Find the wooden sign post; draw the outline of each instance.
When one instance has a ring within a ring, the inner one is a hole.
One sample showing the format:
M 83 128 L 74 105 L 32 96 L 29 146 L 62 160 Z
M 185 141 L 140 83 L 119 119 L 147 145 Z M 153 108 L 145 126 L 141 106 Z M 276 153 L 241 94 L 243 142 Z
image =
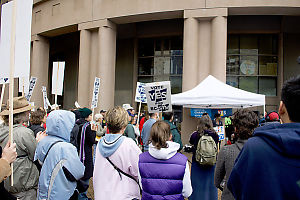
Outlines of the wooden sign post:
M 57 102 L 57 98 L 58 88 L 58 83 L 59 69 L 59 61 L 58 63 L 57 74 L 56 79 L 55 94 L 55 110 L 57 110 L 57 104 L 58 106 Z
M 11 39 L 10 54 L 10 76 L 9 81 L 10 79 L 9 88 L 9 139 L 11 143 L 12 145 L 13 143 L 13 103 L 14 83 L 14 78 L 15 58 L 15 53 L 16 33 L 16 19 L 17 5 L 17 1 L 15 0 L 13 0 L 13 4 L 12 21 Z M 11 168 L 12 172 L 11 177 L 11 186 L 13 186 L 13 163 L 11 163 Z
M 0 113 L 2 110 L 2 105 L 4 96 L 5 86 L 7 84 L 3 84 L 2 87 L 1 95 L 0 104 Z

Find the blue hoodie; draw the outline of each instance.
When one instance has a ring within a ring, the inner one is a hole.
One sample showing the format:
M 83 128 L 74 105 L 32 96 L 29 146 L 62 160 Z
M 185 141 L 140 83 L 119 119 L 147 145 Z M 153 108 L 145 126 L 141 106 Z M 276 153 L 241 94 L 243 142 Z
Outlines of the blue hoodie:
M 287 123 L 285 124 L 272 124 L 257 128 L 254 133 L 252 138 L 249 139 L 240 153 L 235 162 L 235 165 L 231 173 L 227 186 L 237 200 L 280 200 L 287 199 L 289 200 L 300 199 L 300 123 Z
M 121 134 L 106 134 L 105 136 L 100 139 L 98 147 L 99 149 L 99 151 L 103 157 L 110 157 L 119 147 L 122 143 L 125 138 L 126 137 Z
M 75 122 L 75 116 L 72 112 L 63 110 L 58 110 L 50 113 L 46 121 L 47 129 L 46 131 L 48 135 L 38 143 L 34 159 L 39 161 L 42 165 L 39 180 L 38 196 L 37 197 L 38 200 L 43 199 L 52 200 L 69 199 L 72 195 L 76 187 L 76 181 L 71 181 L 67 179 L 64 170 L 67 171 L 68 175 L 77 180 L 84 176 L 84 165 L 80 161 L 78 156 L 76 147 L 70 143 L 70 134 Z M 50 150 L 45 160 L 44 159 L 47 152 L 51 145 L 57 141 L 62 141 L 55 144 Z

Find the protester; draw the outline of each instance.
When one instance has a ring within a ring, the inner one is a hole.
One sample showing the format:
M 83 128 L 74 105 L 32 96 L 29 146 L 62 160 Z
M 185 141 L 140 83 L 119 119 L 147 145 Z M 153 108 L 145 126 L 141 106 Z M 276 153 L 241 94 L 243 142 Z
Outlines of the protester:
M 298 77 L 285 82 L 281 92 L 281 99 L 279 109 L 279 114 L 283 124 L 275 123 L 257 128 L 254 132 L 252 137 L 247 141 L 237 159 L 228 181 L 228 188 L 236 199 L 250 200 L 255 199 L 270 199 L 274 200 L 289 199 L 300 199 L 300 153 L 299 149 L 300 145 L 300 108 L 299 104 L 300 100 L 300 75 Z
M 96 149 L 96 156 L 93 180 L 94 194 L 95 200 L 120 199 L 140 199 L 139 185 L 136 182 L 138 178 L 138 158 L 141 151 L 132 139 L 125 137 L 122 135 L 128 123 L 128 113 L 121 107 L 118 106 L 108 110 L 106 117 L 107 125 L 110 133 L 101 138 Z M 124 173 L 133 177 L 130 178 L 122 173 Z M 116 167 L 124 172 L 117 171 Z
M 105 128 L 106 124 L 106 110 L 102 110 L 101 109 L 100 114 L 102 114 L 103 118 L 102 123 L 102 128 Z
M 192 189 L 190 177 L 190 171 L 187 157 L 177 152 L 181 145 L 172 141 L 172 136 L 169 123 L 162 121 L 158 121 L 153 124 L 150 132 L 149 145 L 149 151 L 139 155 L 139 171 L 140 179 L 139 179 L 143 189 L 142 195 L 142 199 L 181 199 L 189 197 L 192 193 Z
M 79 194 L 79 200 L 84 200 L 88 199 L 87 195 L 86 195 L 88 187 L 89 187 L 89 179 L 93 176 L 93 172 L 94 164 L 93 159 L 92 148 L 94 144 L 97 144 L 96 137 L 96 130 L 91 130 L 93 129 L 91 124 L 92 116 L 92 112 L 90 109 L 86 108 L 80 108 L 79 111 L 81 115 L 82 118 L 80 119 L 76 122 L 79 127 L 78 139 L 79 143 L 79 157 L 82 163 L 84 164 L 85 168 L 84 176 L 82 177 L 80 182 L 81 186 L 79 186 L 87 189 L 83 192 Z
M 259 125 L 261 126 L 268 125 L 274 123 L 280 123 L 280 119 L 279 115 L 276 111 L 272 111 L 272 112 L 267 113 L 264 119 L 265 119 L 265 122 L 263 122 Z
M 172 141 L 178 143 L 180 146 L 181 147 L 177 150 L 180 151 L 183 147 L 181 139 L 181 136 L 177 128 L 173 123 L 174 116 L 173 112 L 164 112 L 162 115 L 164 119 L 165 122 L 169 124 L 171 130 L 172 136 Z
M 145 122 L 141 133 L 141 137 L 143 142 L 143 151 L 148 151 L 149 146 L 148 141 L 150 136 L 150 132 L 152 125 L 156 122 L 159 117 L 158 113 L 150 113 L 149 116 L 150 118 Z
M 75 116 L 72 112 L 63 110 L 57 110 L 50 113 L 47 119 L 47 134 L 49 135 L 38 143 L 34 160 L 37 160 L 43 165 L 40 174 L 37 200 L 48 199 L 61 199 L 68 200 L 73 194 L 77 185 L 75 180 L 79 180 L 84 174 L 84 166 L 79 159 L 76 147 L 69 143 L 70 141 L 70 134 L 75 122 Z
M 213 121 L 213 127 L 219 126 L 223 126 L 223 124 L 221 120 L 221 117 L 219 113 L 217 113 L 214 115 L 215 119 Z
M 195 156 L 199 141 L 202 135 L 207 135 L 212 137 L 216 145 L 218 144 L 219 138 L 216 132 L 214 131 L 211 119 L 208 115 L 204 115 L 199 119 L 197 127 L 197 131 L 193 132 L 191 136 L 189 141 L 193 146 L 193 153 L 191 171 L 191 180 L 192 184 L 193 192 L 189 199 L 192 200 L 216 200 L 218 197 L 217 189 L 214 185 L 214 175 L 215 165 L 211 166 L 204 166 L 199 164 L 196 160 Z
M 36 166 L 33 162 L 34 155 L 37 143 L 33 131 L 22 125 L 28 122 L 29 118 L 29 111 L 34 107 L 29 105 L 29 104 L 25 97 L 13 97 L 13 111 L 14 115 L 13 120 L 13 129 L 14 141 L 16 144 L 16 150 L 18 155 L 14 163 L 13 174 L 13 179 L 14 183 L 12 187 L 9 179 L 4 180 L 5 187 L 8 191 L 16 197 L 22 200 L 30 200 L 35 199 L 37 194 L 36 192 L 38 184 L 39 172 Z M 7 109 L 0 113 L 6 125 L 0 128 L 0 144 L 3 148 L 6 145 L 9 139 L 9 110 Z M 8 103 L 7 106 L 8 109 Z
M 223 190 L 221 198 L 223 200 L 234 200 L 234 198 L 230 192 L 227 187 L 227 181 L 229 177 L 237 157 L 247 140 L 252 136 L 252 133 L 259 123 L 258 116 L 253 112 L 247 109 L 240 109 L 234 113 L 233 118 L 233 124 L 237 137 L 237 141 L 233 145 L 225 146 L 221 149 L 218 155 L 215 172 L 214 181 L 215 186 L 220 189 Z
M 96 136 L 97 140 L 100 140 L 101 137 L 105 135 L 106 131 L 106 125 L 103 129 L 102 125 L 103 119 L 103 115 L 99 113 L 95 115 L 95 122 L 96 120 L 95 124 L 97 127 Z
M 133 118 L 130 114 L 130 112 L 128 112 L 129 116 L 128 118 L 129 122 L 124 132 L 124 136 L 131 138 L 135 143 L 137 143 L 136 138 L 135 129 L 132 123 L 134 120 L 134 116 Z
M 44 123 L 46 123 L 46 117 L 47 119 L 46 112 L 43 110 L 39 109 L 35 110 L 37 111 L 31 112 L 30 117 L 30 126 L 27 127 L 32 130 L 34 133 L 35 138 L 37 134 L 37 133 L 41 131 L 41 132 L 45 131 L 45 128 L 43 126 Z

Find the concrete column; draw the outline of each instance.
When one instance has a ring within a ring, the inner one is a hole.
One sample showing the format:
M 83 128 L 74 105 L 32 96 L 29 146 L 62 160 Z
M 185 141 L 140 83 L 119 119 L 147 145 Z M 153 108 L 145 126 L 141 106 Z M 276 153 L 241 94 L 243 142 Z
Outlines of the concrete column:
M 38 80 L 35 87 L 35 91 L 34 91 L 32 96 L 31 101 L 35 102 L 35 106 L 38 107 L 42 106 L 43 108 L 43 100 L 42 91 L 41 93 L 42 86 L 46 86 L 48 94 L 51 92 L 49 87 L 48 86 L 48 82 L 49 78 L 48 74 L 49 68 L 49 46 L 50 48 L 49 42 L 47 38 L 42 36 L 36 35 L 33 40 L 31 62 L 31 76 L 37 77 L 39 79 Z
M 198 20 L 192 17 L 191 17 L 184 19 L 184 31 L 183 52 L 183 69 L 182 86 L 182 90 L 185 91 L 191 89 L 197 85 L 197 79 L 198 57 L 198 24 L 199 24 Z
M 79 64 L 78 85 L 78 102 L 81 107 L 90 107 L 90 99 L 91 94 L 90 89 L 91 91 L 90 84 L 90 64 L 91 44 L 91 32 L 87 30 L 81 30 L 80 33 L 80 39 L 79 60 Z
M 98 106 L 101 109 L 108 109 L 114 106 L 115 81 L 115 73 L 116 51 L 116 32 L 114 24 L 100 26 L 98 34 L 99 48 L 98 54 L 99 58 L 98 63 L 98 71 L 97 73 L 101 80 L 100 91 Z
M 198 84 L 206 78 L 210 73 L 210 61 L 211 51 L 210 53 L 211 45 L 211 22 L 208 20 L 199 20 L 199 39 L 198 43 L 199 47 L 198 62 L 198 79 L 197 84 Z
M 222 16 L 218 16 L 212 19 L 211 42 L 211 74 L 216 78 L 224 82 L 226 82 L 226 62 L 227 42 L 227 18 Z

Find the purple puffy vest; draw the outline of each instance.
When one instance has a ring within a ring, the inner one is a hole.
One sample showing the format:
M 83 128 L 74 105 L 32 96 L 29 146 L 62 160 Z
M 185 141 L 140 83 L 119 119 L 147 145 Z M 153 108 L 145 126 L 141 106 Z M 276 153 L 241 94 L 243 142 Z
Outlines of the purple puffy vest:
M 177 152 L 174 156 L 167 160 L 160 160 L 153 157 L 147 152 L 144 153 L 140 154 L 139 159 L 139 170 L 143 189 L 142 194 L 142 200 L 184 200 L 184 197 L 182 195 L 183 183 L 183 179 L 186 167 L 187 157 Z

